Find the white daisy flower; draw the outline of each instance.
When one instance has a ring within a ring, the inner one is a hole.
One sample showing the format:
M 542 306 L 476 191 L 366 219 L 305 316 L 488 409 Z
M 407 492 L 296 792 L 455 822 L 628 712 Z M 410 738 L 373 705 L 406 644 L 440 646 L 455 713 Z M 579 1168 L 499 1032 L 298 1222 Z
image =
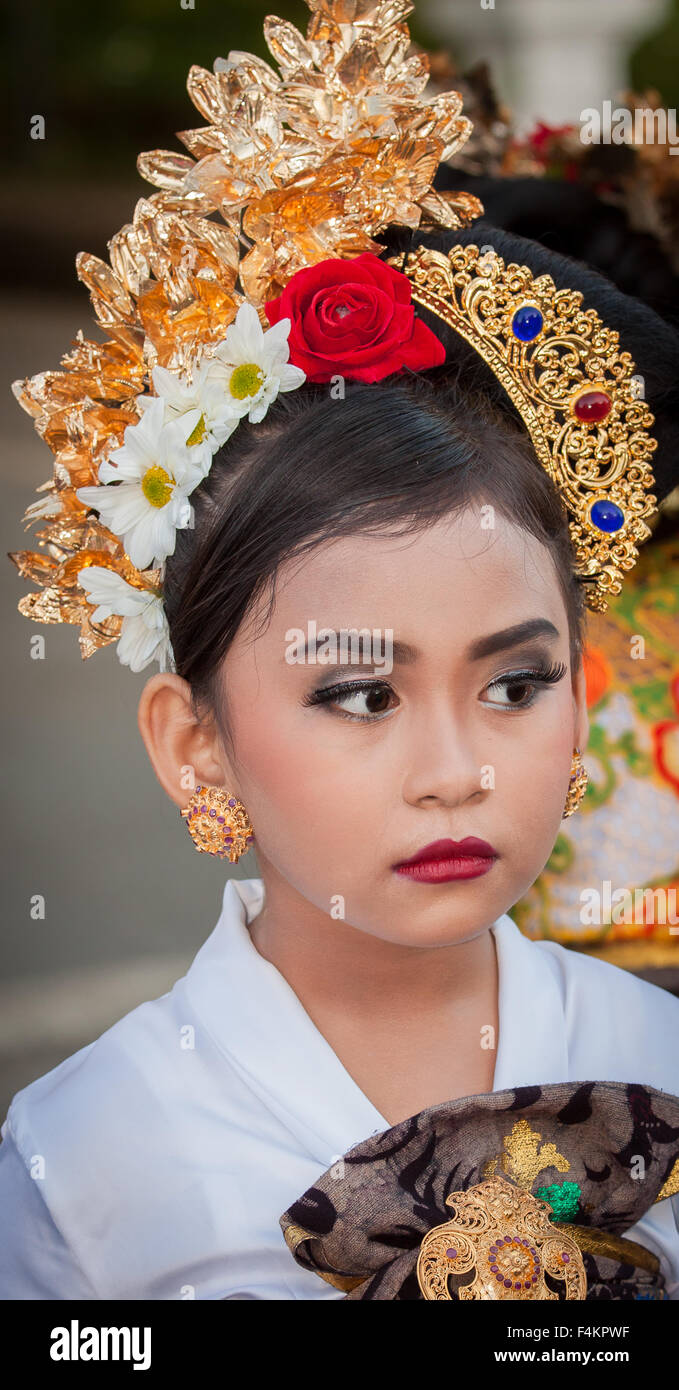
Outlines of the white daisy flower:
M 200 412 L 196 409 L 169 423 L 164 423 L 164 399 L 151 397 L 138 425 L 126 427 L 123 445 L 112 452 L 108 460 L 100 464 L 99 477 L 103 485 L 116 482 L 117 486 L 83 487 L 76 490 L 76 496 L 88 506 L 98 511 L 104 524 L 120 537 L 132 563 L 140 570 L 160 563 L 175 550 L 176 530 L 193 524 L 194 514 L 188 497 L 204 476 L 186 446 L 186 441 L 197 424 Z
M 165 402 L 165 418 L 167 422 L 195 416 L 191 412 L 198 412 L 197 420 L 187 435 L 186 444 L 193 461 L 205 477 L 209 471 L 214 453 L 219 449 L 236 427 L 239 418 L 230 408 L 220 382 L 209 378 L 209 364 L 206 362 L 194 368 L 191 380 L 158 364 L 153 368 L 152 379 L 156 394 Z M 147 410 L 153 396 L 138 396 L 137 401 L 142 411 Z
M 239 419 L 247 414 L 251 422 L 261 421 L 278 392 L 296 389 L 307 379 L 304 370 L 289 363 L 289 349 L 288 338 L 291 322 L 288 317 L 263 332 L 257 312 L 253 305 L 246 301 L 240 306 L 235 320 L 227 329 L 224 339 L 217 345 L 208 370 L 208 379 L 220 382 L 231 412 Z
M 174 661 L 162 599 L 149 591 L 142 591 L 132 586 L 115 571 L 102 566 L 90 565 L 78 571 L 78 582 L 86 593 L 90 602 L 98 605 L 90 616 L 93 622 L 103 621 L 114 614 L 124 617 L 117 645 L 118 658 L 134 672 L 142 671 L 153 659 L 158 660 L 161 672 L 174 669 Z

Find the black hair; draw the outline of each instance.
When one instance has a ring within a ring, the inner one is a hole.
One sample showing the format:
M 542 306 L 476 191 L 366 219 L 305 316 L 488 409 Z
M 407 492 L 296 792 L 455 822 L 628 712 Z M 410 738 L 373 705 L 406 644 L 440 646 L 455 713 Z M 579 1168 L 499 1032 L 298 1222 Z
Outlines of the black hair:
M 163 592 L 176 670 L 190 684 L 195 715 L 205 712 L 226 727 L 217 684 L 220 664 L 244 619 L 265 593 L 272 602 L 276 573 L 282 562 L 330 539 L 363 531 L 415 531 L 465 507 L 487 504 L 541 541 L 553 559 L 568 618 L 572 668 L 576 671 L 584 645 L 584 584 L 574 573 L 567 514 L 557 490 L 538 461 L 523 421 L 486 363 L 435 315 L 417 305 L 416 311 L 446 345 L 445 364 L 423 372 L 402 371 L 373 384 L 346 379 L 344 398 L 336 399 L 328 384 L 305 382 L 299 389 L 279 395 L 258 424 L 243 419 L 212 462 L 208 476 L 192 494 L 196 525 L 178 531 L 174 554 L 166 559 Z M 647 307 L 625 296 L 599 274 L 482 220 L 464 231 L 411 233 L 394 227 L 380 237 L 388 255 L 420 243 L 445 251 L 458 242 L 493 246 L 505 260 L 527 264 L 534 274 L 549 273 L 559 287 L 577 288 L 608 325 L 617 328 L 645 381 L 650 409 L 676 407 L 679 338 Z
M 464 172 L 464 189 L 479 197 L 484 207 L 486 219 L 498 227 L 535 241 L 547 249 L 581 262 L 601 273 L 624 293 L 640 300 L 675 328 L 679 328 L 679 277 L 656 235 L 642 227 L 632 226 L 624 209 L 600 197 L 594 189 L 583 182 L 544 177 L 472 176 Z M 440 164 L 434 183 L 435 188 L 445 190 L 460 187 L 460 171 Z M 606 147 L 597 148 L 597 158 L 612 154 L 617 160 L 632 153 L 626 146 Z M 638 197 L 643 202 L 644 188 L 639 178 Z

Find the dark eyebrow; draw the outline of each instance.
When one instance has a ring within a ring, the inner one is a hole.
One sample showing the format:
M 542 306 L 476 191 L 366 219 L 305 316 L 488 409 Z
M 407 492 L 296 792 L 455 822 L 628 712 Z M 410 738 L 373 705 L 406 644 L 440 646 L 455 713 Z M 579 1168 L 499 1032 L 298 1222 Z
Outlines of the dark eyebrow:
M 466 658 L 472 662 L 517 645 L 529 639 L 541 636 L 559 637 L 559 631 L 552 622 L 544 618 L 536 618 L 515 625 L 478 639 L 467 648 Z
M 420 654 L 417 648 L 408 643 L 399 640 L 395 640 L 389 644 L 394 661 L 406 664 L 415 662 Z M 326 639 L 329 629 L 323 629 L 326 636 L 317 636 L 314 641 L 305 643 L 303 649 L 305 655 L 316 651 Z M 332 636 L 340 640 L 348 632 L 356 629 L 341 629 L 333 631 Z M 379 647 L 383 650 L 385 645 L 384 630 L 380 631 Z M 343 663 L 339 663 L 332 669 L 340 669 Z M 359 629 L 358 631 L 370 631 L 370 629 Z
M 466 650 L 465 658 L 470 661 L 476 661 L 512 647 L 533 638 L 544 636 L 551 638 L 559 637 L 559 631 L 553 623 L 545 618 L 534 618 L 475 640 Z M 394 662 L 405 664 L 412 664 L 418 659 L 420 652 L 416 647 L 404 641 L 394 640 L 391 649 Z M 307 654 L 317 648 L 326 639 L 318 637 L 315 642 L 306 643 L 304 649 Z M 339 630 L 333 634 L 339 638 L 341 634 Z M 340 669 L 340 663 L 332 669 Z

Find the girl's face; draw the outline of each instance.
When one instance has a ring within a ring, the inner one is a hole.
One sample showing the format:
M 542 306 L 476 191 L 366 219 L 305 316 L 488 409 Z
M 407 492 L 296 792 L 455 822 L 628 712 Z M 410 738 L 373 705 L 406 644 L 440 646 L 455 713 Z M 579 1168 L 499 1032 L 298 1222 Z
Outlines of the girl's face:
M 549 859 L 562 819 L 574 746 L 584 747 L 587 735 L 584 677 L 571 674 L 566 611 L 550 555 L 537 540 L 496 514 L 494 530 L 481 529 L 480 512 L 470 510 L 409 536 L 378 538 L 365 534 L 327 543 L 279 570 L 273 616 L 262 631 L 260 609 L 238 635 L 222 665 L 222 687 L 231 738 L 229 782 L 250 813 L 266 893 L 300 896 L 320 910 L 374 936 L 399 944 L 443 945 L 476 937 L 525 893 Z M 486 871 L 472 878 L 442 878 L 439 870 L 402 871 L 395 868 L 435 842 L 473 837 L 487 841 L 495 853 Z M 322 642 L 315 662 L 299 659 L 302 637 L 313 647 L 314 635 Z M 360 651 L 348 633 L 366 628 L 371 639 Z M 384 666 L 393 633 L 393 667 Z M 321 628 L 346 635 L 333 643 Z

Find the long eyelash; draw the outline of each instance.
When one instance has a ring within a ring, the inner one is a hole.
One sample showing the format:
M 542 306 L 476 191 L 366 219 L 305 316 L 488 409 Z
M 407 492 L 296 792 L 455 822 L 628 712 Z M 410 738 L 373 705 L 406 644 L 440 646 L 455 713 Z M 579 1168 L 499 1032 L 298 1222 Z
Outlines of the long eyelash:
M 545 686 L 553 685 L 562 679 L 568 669 L 566 664 L 562 662 L 553 663 L 549 666 L 539 662 L 533 668 L 505 673 L 489 683 L 488 689 L 493 689 L 498 687 L 524 683 Z M 533 696 L 530 701 L 515 705 L 514 708 L 527 708 L 533 700 Z
M 388 683 L 381 680 L 373 679 L 361 681 L 357 680 L 326 687 L 322 687 L 304 696 L 302 702 L 305 706 L 311 706 L 326 703 L 339 695 L 344 695 L 364 690 L 381 689 L 386 689 L 393 693 Z
M 568 668 L 564 662 L 555 662 L 550 665 L 538 662 L 537 665 L 521 671 L 509 671 L 490 682 L 491 687 L 498 685 L 518 684 L 522 681 L 540 682 L 540 685 L 554 685 L 564 677 Z M 337 685 L 324 685 L 302 698 L 303 705 L 324 705 L 339 695 L 351 695 L 358 691 L 370 691 L 370 689 L 387 689 L 393 694 L 389 681 L 373 680 L 363 681 L 342 681 Z
M 506 673 L 489 683 L 489 689 L 512 684 L 529 683 L 544 686 L 553 685 L 562 679 L 568 668 L 564 662 L 548 664 L 538 663 L 532 668 Z M 394 694 L 388 682 L 377 679 L 371 680 L 356 680 L 316 689 L 303 697 L 302 702 L 306 707 L 322 705 L 330 702 L 337 697 L 366 690 L 385 689 Z M 534 701 L 532 696 L 531 700 L 515 705 L 514 708 L 526 708 Z M 355 720 L 365 722 L 369 720 L 369 716 L 354 716 Z
M 494 684 L 500 680 L 504 681 L 509 679 L 519 681 L 525 679 L 534 679 L 546 684 L 551 684 L 557 682 L 566 674 L 567 668 L 566 664 L 562 662 L 556 662 L 549 666 L 538 662 L 534 667 L 523 670 L 507 672 L 490 684 Z

